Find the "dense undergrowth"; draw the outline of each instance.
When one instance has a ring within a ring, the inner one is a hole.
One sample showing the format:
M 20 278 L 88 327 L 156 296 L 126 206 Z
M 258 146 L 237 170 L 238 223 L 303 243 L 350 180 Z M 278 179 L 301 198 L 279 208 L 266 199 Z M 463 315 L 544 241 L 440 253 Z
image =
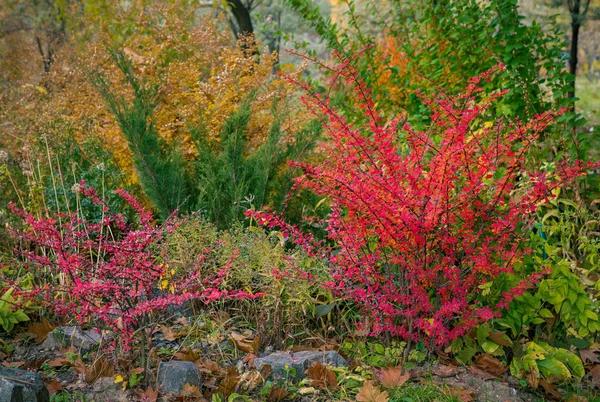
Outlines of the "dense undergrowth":
M 223 32 L 226 22 L 199 15 L 192 4 L 177 6 L 148 1 L 115 15 L 113 9 L 88 8 L 85 21 L 68 23 L 74 43 L 63 48 L 52 69 L 31 86 L 1 81 L 6 107 L 0 105 L 0 117 L 11 132 L 0 149 L 0 356 L 9 367 L 15 344 L 40 343 L 56 325 L 74 324 L 99 330 L 107 340 L 88 356 L 69 355 L 59 362 L 41 362 L 36 368 L 54 385 L 60 370 L 73 370 L 89 380 L 108 375 L 143 399 L 156 401 L 154 373 L 160 360 L 192 360 L 209 379 L 204 389 L 187 389 L 189 400 L 286 400 L 308 395 L 321 400 L 397 401 L 472 400 L 471 392 L 442 384 L 409 382 L 405 369 L 432 363 L 466 367 L 500 380 L 509 374 L 523 388 L 555 400 L 574 394 L 591 398 L 600 383 L 599 357 L 600 217 L 593 135 L 582 128 L 586 120 L 574 111 L 558 33 L 523 23 L 515 0 L 380 3 L 387 10 L 367 16 L 350 6 L 344 24 L 335 25 L 309 0 L 289 0 L 288 4 L 329 48 L 326 60 L 299 42 L 292 53 L 304 60 L 300 66 L 284 65 L 251 37 L 230 38 Z M 273 382 L 265 372 L 240 373 L 227 364 L 240 359 L 246 364 L 273 347 L 277 350 L 337 350 L 354 363 L 348 368 L 313 367 L 300 385 L 290 378 Z M 54 400 L 78 400 L 77 393 L 55 388 Z M 156 333 L 179 346 L 155 344 Z

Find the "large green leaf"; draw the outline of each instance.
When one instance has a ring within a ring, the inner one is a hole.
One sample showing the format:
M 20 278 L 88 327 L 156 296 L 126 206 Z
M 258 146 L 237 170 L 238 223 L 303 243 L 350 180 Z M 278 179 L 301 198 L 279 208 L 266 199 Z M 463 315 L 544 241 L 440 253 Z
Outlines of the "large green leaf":
M 546 381 L 550 383 L 561 382 L 571 378 L 571 373 L 565 364 L 553 357 L 547 357 L 546 359 L 537 361 L 537 364 L 541 373 Z

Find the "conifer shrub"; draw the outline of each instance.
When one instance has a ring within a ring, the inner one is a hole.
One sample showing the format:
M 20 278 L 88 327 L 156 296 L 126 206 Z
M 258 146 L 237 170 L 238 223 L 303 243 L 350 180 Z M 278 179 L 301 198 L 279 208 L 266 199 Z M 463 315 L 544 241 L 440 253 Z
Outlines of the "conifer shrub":
M 501 296 L 495 299 L 482 295 L 481 287 L 503 276 L 511 276 L 531 250 L 525 244 L 538 204 L 553 197 L 552 190 L 584 174 L 589 164 L 559 162 L 554 172 L 527 169 L 525 160 L 538 138 L 565 110 L 543 112 L 524 122 L 496 119 L 491 111 L 495 103 L 506 94 L 505 90 L 486 95 L 483 86 L 505 67 L 501 65 L 472 79 L 462 95 L 423 97 L 422 101 L 432 112 L 429 126 L 422 132 L 397 117 L 386 121 L 371 99 L 370 90 L 360 79 L 350 60 L 340 56 L 341 64 L 331 70 L 351 88 L 366 121 L 364 125 L 350 123 L 343 114 L 331 106 L 330 99 L 314 92 L 305 99 L 315 112 L 326 116 L 324 149 L 327 159 L 317 164 L 295 163 L 305 173 L 296 180 L 296 186 L 308 188 L 329 200 L 333 212 L 326 221 L 330 247 L 317 243 L 309 236 L 271 212 L 247 211 L 248 216 L 269 227 L 276 227 L 314 255 L 330 259 L 333 266 L 329 287 L 362 307 L 371 334 L 387 333 L 414 341 L 422 340 L 432 347 L 445 345 L 481 323 L 498 316 L 513 298 L 522 294 L 548 272 L 549 266 L 542 266 L 521 280 L 498 292 Z

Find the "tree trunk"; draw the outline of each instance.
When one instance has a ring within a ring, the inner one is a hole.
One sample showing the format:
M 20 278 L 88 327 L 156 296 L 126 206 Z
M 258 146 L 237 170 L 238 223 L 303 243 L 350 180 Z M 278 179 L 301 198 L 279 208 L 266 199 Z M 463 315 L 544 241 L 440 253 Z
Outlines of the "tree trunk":
M 581 17 L 580 13 L 581 9 L 581 0 L 574 0 L 570 9 L 572 21 L 571 24 L 572 31 L 571 40 L 570 52 L 569 65 L 570 74 L 572 74 L 572 88 L 568 95 L 570 99 L 575 98 L 575 93 L 576 75 L 578 59 L 578 45 L 579 33 L 581 25 Z
M 242 0 L 230 0 L 231 7 L 231 11 L 238 25 L 240 35 L 249 35 L 253 34 L 253 27 L 249 9 L 242 3 Z

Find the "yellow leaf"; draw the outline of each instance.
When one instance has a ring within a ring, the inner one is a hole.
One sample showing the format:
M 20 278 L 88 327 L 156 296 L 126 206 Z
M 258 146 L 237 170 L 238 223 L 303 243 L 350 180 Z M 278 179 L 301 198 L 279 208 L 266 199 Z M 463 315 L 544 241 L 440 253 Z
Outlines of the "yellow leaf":
M 119 375 L 115 376 L 114 382 L 116 383 L 120 383 L 124 381 L 124 377 L 122 375 Z

